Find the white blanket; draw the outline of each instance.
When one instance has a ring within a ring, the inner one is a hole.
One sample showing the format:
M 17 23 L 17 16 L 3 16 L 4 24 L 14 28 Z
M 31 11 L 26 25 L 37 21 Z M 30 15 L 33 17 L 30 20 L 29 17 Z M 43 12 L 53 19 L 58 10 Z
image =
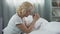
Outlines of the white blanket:
M 40 29 L 36 31 L 34 31 L 28 34 L 60 34 L 60 22 L 50 22 L 43 28 L 41 29 L 43 30 Z
M 51 22 L 45 26 L 44 29 L 52 32 L 56 32 L 56 33 L 60 32 L 60 22 Z
M 36 30 L 38 31 L 34 31 L 28 34 L 57 34 L 54 32 L 44 31 Z

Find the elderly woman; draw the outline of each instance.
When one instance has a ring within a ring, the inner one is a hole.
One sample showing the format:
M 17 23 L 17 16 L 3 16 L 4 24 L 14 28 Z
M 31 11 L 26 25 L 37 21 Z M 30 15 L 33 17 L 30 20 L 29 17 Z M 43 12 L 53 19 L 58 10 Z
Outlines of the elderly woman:
M 28 2 L 25 2 L 21 4 L 16 10 L 16 14 L 13 15 L 8 24 L 6 28 L 4 28 L 3 33 L 6 34 L 21 34 L 22 32 L 26 33 L 30 33 L 32 30 L 34 26 L 34 25 L 39 18 L 39 15 L 37 14 L 31 15 L 33 16 L 33 20 L 31 24 L 30 24 L 28 28 L 24 23 L 26 22 L 23 20 L 23 18 L 28 16 L 29 14 L 30 16 L 30 12 L 31 13 L 33 9 L 33 5 L 32 4 Z

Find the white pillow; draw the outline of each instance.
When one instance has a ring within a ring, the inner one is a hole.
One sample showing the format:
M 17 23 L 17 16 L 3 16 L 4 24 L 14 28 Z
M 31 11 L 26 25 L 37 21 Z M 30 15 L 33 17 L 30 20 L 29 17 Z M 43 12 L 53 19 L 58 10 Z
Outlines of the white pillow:
M 44 29 L 45 30 L 47 30 L 53 32 L 59 33 L 60 31 L 60 22 L 51 22 L 45 26 Z

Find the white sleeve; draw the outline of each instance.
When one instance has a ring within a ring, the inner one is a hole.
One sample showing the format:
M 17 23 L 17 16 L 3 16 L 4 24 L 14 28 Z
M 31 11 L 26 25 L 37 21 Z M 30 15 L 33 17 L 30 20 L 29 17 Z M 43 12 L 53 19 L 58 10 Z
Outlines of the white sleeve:
M 22 19 L 17 19 L 19 18 L 15 19 L 15 24 L 21 24 L 22 23 Z
M 13 24 L 17 25 L 15 24 L 21 24 L 22 23 L 22 19 L 21 18 L 16 16 L 15 14 L 9 21 L 8 25 Z
M 21 17 L 19 17 L 16 15 L 15 15 L 11 18 L 11 22 L 13 22 L 15 24 L 21 24 L 22 22 L 22 21 Z
M 41 23 L 39 18 L 36 22 L 34 29 L 36 30 L 39 29 L 42 23 Z

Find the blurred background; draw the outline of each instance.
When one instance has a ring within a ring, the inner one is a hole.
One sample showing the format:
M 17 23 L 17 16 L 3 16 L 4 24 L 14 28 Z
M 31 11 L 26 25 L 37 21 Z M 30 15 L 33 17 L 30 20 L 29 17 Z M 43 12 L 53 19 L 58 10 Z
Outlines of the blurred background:
M 0 34 L 2 34 L 2 29 L 6 27 L 10 18 L 12 17 L 12 15 L 16 13 L 16 7 L 22 3 L 22 2 L 26 1 L 30 2 L 34 5 L 35 9 L 35 12 L 39 13 L 41 17 L 42 17 L 49 21 L 49 22 L 52 21 L 59 21 L 60 23 L 60 0 L 0 0 Z

